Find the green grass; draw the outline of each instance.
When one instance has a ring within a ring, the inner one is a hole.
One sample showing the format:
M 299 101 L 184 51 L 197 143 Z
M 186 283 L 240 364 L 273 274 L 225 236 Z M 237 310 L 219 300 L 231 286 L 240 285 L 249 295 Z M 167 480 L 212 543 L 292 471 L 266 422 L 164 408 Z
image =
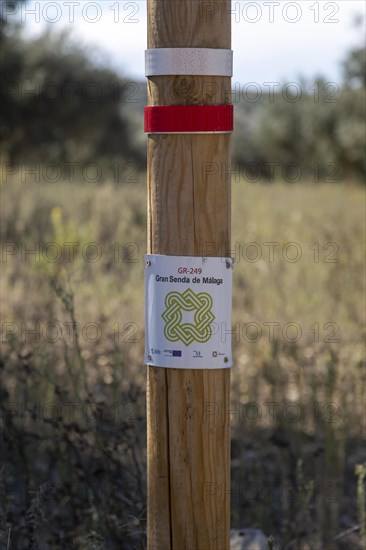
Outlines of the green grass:
M 23 548 L 30 539 L 36 548 L 121 548 L 143 548 L 146 515 L 145 488 L 145 368 L 143 364 L 143 260 L 146 238 L 146 195 L 142 176 L 140 184 L 119 186 L 108 184 L 98 187 L 74 184 L 24 185 L 14 181 L 2 186 L 3 209 L 1 227 L 3 244 L 2 287 L 3 449 L 1 542 L 6 546 L 10 530 L 12 547 Z M 242 182 L 233 184 L 232 250 L 235 255 L 233 309 L 235 363 L 232 374 L 232 526 L 260 528 L 284 548 L 339 549 L 362 548 L 359 530 L 335 539 L 337 534 L 358 525 L 356 465 L 365 461 L 362 397 L 365 383 L 364 326 L 364 194 L 361 188 L 330 185 L 252 185 Z M 47 244 L 56 243 L 48 248 L 49 258 L 61 250 L 61 258 L 52 264 L 47 257 Z M 72 262 L 65 242 L 78 244 Z M 23 254 L 38 243 L 41 251 L 37 256 Z M 39 339 L 23 329 L 34 329 L 39 322 Z M 262 257 L 251 262 L 258 250 Z M 98 251 L 99 261 L 90 261 Z

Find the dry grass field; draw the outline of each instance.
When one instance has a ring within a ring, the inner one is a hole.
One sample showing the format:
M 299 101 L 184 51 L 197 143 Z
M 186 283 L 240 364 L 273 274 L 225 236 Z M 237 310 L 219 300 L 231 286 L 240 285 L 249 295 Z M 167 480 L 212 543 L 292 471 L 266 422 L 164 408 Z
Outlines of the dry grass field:
M 139 549 L 145 547 L 146 494 L 145 481 L 146 449 L 144 339 L 143 256 L 145 251 L 146 203 L 144 175 L 135 184 L 94 186 L 83 184 L 22 184 L 15 178 L 2 186 L 3 209 L 1 218 L 2 250 L 2 444 L 0 546 L 6 548 L 51 549 Z M 232 410 L 216 412 L 232 416 L 232 527 L 256 527 L 273 536 L 280 550 L 360 550 L 365 547 L 363 469 L 359 465 L 366 464 L 364 405 L 365 392 L 364 191 L 358 186 L 275 183 L 271 185 L 233 182 L 232 252 L 235 259 L 233 306 L 233 345 L 235 364 L 232 370 Z

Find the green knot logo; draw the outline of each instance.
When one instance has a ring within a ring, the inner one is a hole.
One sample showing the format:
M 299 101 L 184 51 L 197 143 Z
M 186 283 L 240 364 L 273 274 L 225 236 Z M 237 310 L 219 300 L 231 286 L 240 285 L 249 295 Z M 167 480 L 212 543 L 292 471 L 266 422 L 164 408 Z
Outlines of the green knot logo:
M 165 298 L 165 304 L 166 308 L 162 315 L 165 322 L 164 333 L 166 339 L 172 342 L 180 340 L 187 346 L 193 342 L 204 343 L 208 341 L 212 334 L 211 325 L 215 318 L 212 312 L 212 297 L 207 292 L 202 292 L 195 294 L 189 287 L 185 292 L 181 293 L 174 291 L 168 293 Z M 191 312 L 194 311 L 194 323 L 182 322 L 183 318 L 183 312 Z

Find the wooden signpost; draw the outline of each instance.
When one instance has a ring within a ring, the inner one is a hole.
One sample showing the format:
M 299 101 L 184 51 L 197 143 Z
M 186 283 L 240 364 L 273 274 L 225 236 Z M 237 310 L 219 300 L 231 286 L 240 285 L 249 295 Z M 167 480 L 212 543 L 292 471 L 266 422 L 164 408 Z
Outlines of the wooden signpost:
M 230 418 L 229 409 L 230 369 L 199 370 L 168 368 L 147 366 L 147 424 L 148 491 L 147 530 L 149 550 L 229 550 L 230 500 Z M 230 178 L 223 178 L 221 167 L 229 167 L 229 133 L 207 134 L 157 134 L 148 135 L 148 253 L 183 256 L 199 256 L 211 249 L 213 256 L 230 256 Z M 230 1 L 180 0 L 148 0 L 148 48 L 200 48 L 231 49 Z M 148 77 L 148 105 L 153 106 L 176 105 L 222 105 L 229 102 L 230 76 L 217 76 L 166 75 Z M 221 169 L 210 169 L 210 177 L 204 177 L 207 165 Z

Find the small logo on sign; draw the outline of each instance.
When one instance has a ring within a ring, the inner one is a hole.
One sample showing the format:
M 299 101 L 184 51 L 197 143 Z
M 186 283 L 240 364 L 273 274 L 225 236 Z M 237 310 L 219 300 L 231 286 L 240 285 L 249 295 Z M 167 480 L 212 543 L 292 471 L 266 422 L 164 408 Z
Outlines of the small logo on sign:
M 164 354 L 165 356 L 176 357 L 181 357 L 182 355 L 182 351 L 180 350 L 164 350 Z
M 201 353 L 201 351 L 199 351 L 193 350 L 193 357 L 196 358 L 201 358 L 203 357 Z

